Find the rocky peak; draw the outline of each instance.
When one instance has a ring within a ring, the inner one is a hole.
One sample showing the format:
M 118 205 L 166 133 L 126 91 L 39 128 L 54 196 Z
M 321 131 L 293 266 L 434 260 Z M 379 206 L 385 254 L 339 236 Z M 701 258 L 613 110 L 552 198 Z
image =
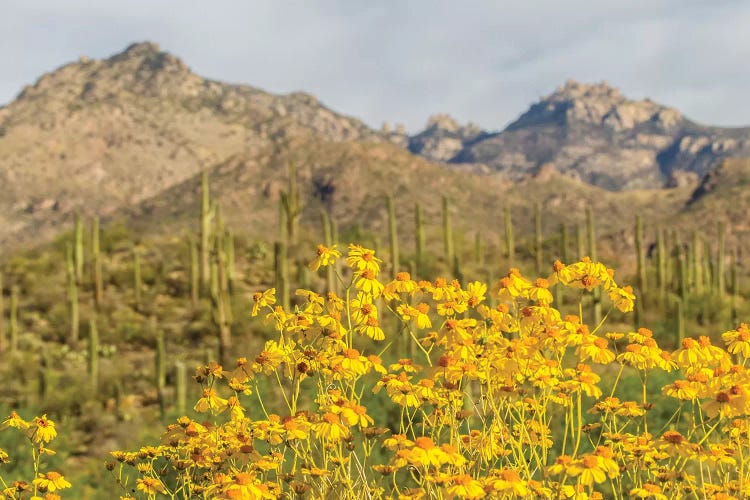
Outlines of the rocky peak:
M 454 118 L 447 114 L 436 114 L 429 117 L 424 130 L 444 130 L 442 131 L 457 133 L 461 127 L 457 121 Z
M 136 42 L 130 45 L 122 52 L 112 57 L 128 58 L 135 57 L 141 57 L 158 54 L 162 52 L 160 47 L 157 43 L 148 41 Z
M 655 103 L 649 99 L 631 100 L 623 96 L 619 90 L 605 82 L 590 84 L 569 80 L 563 86 L 559 87 L 551 94 L 542 99 L 508 128 L 515 129 L 548 123 L 571 125 L 580 124 L 607 128 L 615 132 L 625 132 L 641 126 L 649 126 L 657 131 L 668 132 L 674 129 L 683 119 L 678 111 Z
M 142 78 L 147 78 L 156 73 L 162 72 L 186 74 L 190 73 L 188 66 L 179 58 L 167 52 L 161 51 L 158 44 L 150 42 L 141 42 L 130 45 L 122 52 L 114 55 L 107 59 L 105 62 L 114 67 L 120 66 L 123 70 L 130 70 L 136 67 L 136 74 Z
M 557 87 L 553 93 L 546 98 L 550 100 L 567 101 L 571 101 L 577 99 L 588 98 L 622 99 L 621 92 L 617 88 L 610 86 L 608 82 L 604 81 L 598 83 L 590 84 L 579 82 L 575 80 L 569 79 L 561 86 Z
M 436 114 L 429 117 L 424 129 L 409 140 L 409 147 L 410 151 L 436 161 L 452 161 L 464 146 L 479 137 L 483 132 L 479 126 L 474 124 L 461 125 L 448 114 Z

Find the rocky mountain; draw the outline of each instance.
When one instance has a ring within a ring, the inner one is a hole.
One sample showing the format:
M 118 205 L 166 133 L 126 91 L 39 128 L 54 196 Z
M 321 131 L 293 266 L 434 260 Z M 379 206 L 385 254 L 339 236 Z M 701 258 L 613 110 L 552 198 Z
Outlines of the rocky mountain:
M 693 122 L 674 109 L 663 106 L 646 99 L 637 101 L 628 99 L 607 83 L 589 84 L 568 81 L 565 85 L 533 105 L 502 132 L 490 133 L 473 126 L 460 127 L 454 120 L 444 116 L 432 117 L 423 131 L 410 138 L 409 147 L 412 152 L 436 160 L 459 164 L 483 164 L 516 180 L 550 166 L 562 173 L 610 190 L 634 189 L 658 186 L 666 187 L 694 183 L 722 158 L 750 155 L 750 128 L 726 128 L 703 126 Z
M 448 115 L 433 116 L 424 131 L 410 137 L 402 127 L 373 130 L 357 119 L 337 114 L 308 94 L 275 95 L 250 86 L 221 83 L 196 75 L 179 59 L 151 43 L 138 43 L 105 60 L 82 58 L 43 76 L 0 111 L 0 249 L 50 238 L 78 212 L 125 219 L 142 230 L 172 228 L 176 230 L 194 222 L 199 172 L 209 170 L 229 221 L 246 232 L 268 237 L 277 230 L 278 201 L 290 160 L 297 165 L 309 223 L 318 221 L 320 208 L 329 209 L 341 224 L 359 224 L 376 231 L 383 228 L 383 196 L 391 193 L 409 221 L 415 200 L 421 202 L 429 217 L 439 218 L 441 195 L 450 196 L 458 218 L 469 232 L 495 225 L 504 205 L 514 206 L 515 216 L 524 227 L 531 223 L 531 199 L 551 215 L 544 224 L 578 223 L 587 204 L 597 209 L 612 232 L 627 224 L 635 210 L 654 219 L 675 215 L 688 200 L 692 187 L 719 157 L 750 154 L 750 132 L 699 126 L 675 111 L 650 101 L 630 101 L 605 84 L 587 85 L 570 82 L 536 104 L 502 132 L 492 134 L 475 125 L 462 125 Z M 669 192 L 637 190 L 670 184 L 683 187 Z
M 34 85 L 26 87 L 12 103 L 0 109 L 0 184 L 4 188 L 0 200 L 0 247 L 14 239 L 37 239 L 76 211 L 110 213 L 123 206 L 136 204 L 196 175 L 200 170 L 222 162 L 235 155 L 257 156 L 294 137 L 311 136 L 334 142 L 360 140 L 379 141 L 382 137 L 358 120 L 335 113 L 307 94 L 275 95 L 250 86 L 226 84 L 205 79 L 195 74 L 179 59 L 151 43 L 138 43 L 107 59 L 93 60 L 84 57 L 43 76 Z

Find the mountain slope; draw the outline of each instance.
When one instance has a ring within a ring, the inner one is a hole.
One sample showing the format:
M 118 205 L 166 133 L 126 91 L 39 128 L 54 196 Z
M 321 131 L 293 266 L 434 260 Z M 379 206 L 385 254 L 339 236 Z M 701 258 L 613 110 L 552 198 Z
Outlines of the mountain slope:
M 470 127 L 460 127 L 451 119 L 430 120 L 425 130 L 410 138 L 410 150 L 434 159 L 456 163 L 482 163 L 516 180 L 536 171 L 549 162 L 560 172 L 610 190 L 647 188 L 694 182 L 723 157 L 750 156 L 750 128 L 733 129 L 698 125 L 685 117 L 678 111 L 647 100 L 634 101 L 622 96 L 619 91 L 605 83 L 591 85 L 570 81 L 550 95 L 542 99 L 500 133 L 490 133 Z
M 342 233 L 378 238 L 384 247 L 387 242 L 387 216 L 384 197 L 390 193 L 394 200 L 405 261 L 413 251 L 414 231 L 414 206 L 418 201 L 423 207 L 429 249 L 442 256 L 442 195 L 449 198 L 457 247 L 470 255 L 476 233 L 480 234 L 490 257 L 499 258 L 504 240 L 503 209 L 511 206 L 519 253 L 531 247 L 534 224 L 534 203 L 539 202 L 543 211 L 543 230 L 551 245 L 556 245 L 560 224 L 568 225 L 572 249 L 574 238 L 574 225 L 584 223 L 586 206 L 591 206 L 596 216 L 601 238 L 600 255 L 613 264 L 629 261 L 629 254 L 619 255 L 621 250 L 632 246 L 632 228 L 634 213 L 640 213 L 653 224 L 663 224 L 681 210 L 690 195 L 690 189 L 610 192 L 562 175 L 551 169 L 514 184 L 501 176 L 468 175 L 447 165 L 435 164 L 410 154 L 396 145 L 384 143 L 334 143 L 313 139 L 295 139 L 294 143 L 255 157 L 237 155 L 209 171 L 212 195 L 221 205 L 228 224 L 249 237 L 263 241 L 275 240 L 279 232 L 278 224 L 279 198 L 287 183 L 286 165 L 293 161 L 296 165 L 303 204 L 302 223 L 306 229 L 301 243 L 304 249 L 321 242 L 320 211 L 329 210 Z M 181 234 L 184 230 L 197 231 L 200 201 L 200 180 L 197 176 L 177 185 L 121 214 L 140 232 Z M 558 247 L 547 249 L 559 257 Z
M 191 72 L 183 62 L 150 43 L 139 43 L 105 60 L 82 59 L 43 76 L 32 86 L 25 88 L 16 100 L 0 110 L 0 184 L 4 187 L 0 201 L 0 245 L 8 245 L 11 239 L 35 239 L 42 236 L 36 233 L 69 218 L 74 210 L 107 213 L 150 197 L 198 173 L 201 169 L 240 154 L 251 156 L 285 138 L 310 134 L 331 141 L 358 140 L 379 140 L 379 136 L 357 120 L 336 114 L 319 103 L 314 97 L 300 93 L 278 96 L 248 86 L 232 85 L 207 80 Z

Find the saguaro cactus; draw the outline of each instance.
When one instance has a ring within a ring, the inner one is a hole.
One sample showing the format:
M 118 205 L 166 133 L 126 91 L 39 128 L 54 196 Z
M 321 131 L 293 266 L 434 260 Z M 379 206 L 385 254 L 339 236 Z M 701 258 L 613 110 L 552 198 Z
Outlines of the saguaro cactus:
M 580 259 L 584 257 L 586 253 L 585 236 L 584 226 L 581 224 L 576 224 L 576 244 L 577 258 Z
M 288 168 L 288 190 L 281 193 L 281 200 L 286 216 L 288 243 L 295 244 L 297 239 L 298 225 L 302 210 L 297 182 L 297 174 L 295 162 L 290 162 Z
M 166 398 L 165 394 L 166 380 L 166 352 L 165 348 L 164 335 L 162 330 L 156 326 L 156 320 L 154 316 L 150 319 L 151 325 L 151 330 L 156 334 L 155 355 L 155 384 L 159 406 L 160 416 L 164 416 L 166 408 Z
M 684 302 L 682 298 L 676 296 L 675 301 L 675 314 L 677 323 L 676 342 L 676 347 L 680 348 L 683 340 L 685 336 L 685 327 L 684 306 Z
M 386 201 L 388 217 L 388 222 L 391 258 L 391 273 L 394 279 L 400 268 L 398 237 L 395 210 L 392 196 L 387 196 Z
M 722 297 L 726 294 L 725 260 L 726 242 L 726 225 L 723 221 L 718 224 L 718 242 L 716 264 L 716 276 L 715 281 L 718 294 Z
M 100 227 L 99 216 L 94 216 L 92 223 L 91 237 L 92 239 L 92 274 L 94 293 L 94 298 L 97 308 L 100 307 L 103 297 L 103 287 L 102 264 L 100 249 Z
M 39 365 L 37 370 L 38 380 L 38 395 L 39 403 L 42 404 L 47 400 L 47 396 L 51 385 L 51 371 L 47 353 L 43 351 L 40 355 L 39 360 Z
M 738 321 L 737 298 L 739 294 L 738 252 L 736 246 L 732 253 L 731 280 L 731 301 L 732 321 L 732 325 L 737 325 Z
M 288 275 L 287 254 L 287 248 L 285 243 L 281 242 L 275 242 L 274 247 L 274 264 L 276 288 L 281 304 L 285 310 L 289 310 L 290 300 L 289 279 Z
M 200 229 L 200 277 L 201 285 L 204 290 L 208 290 L 210 283 L 210 251 L 211 221 L 211 204 L 207 171 L 201 172 L 201 206 Z
M 586 220 L 589 248 L 589 256 L 592 261 L 597 261 L 597 254 L 595 228 L 592 210 L 590 206 L 586 208 Z M 602 317 L 601 289 L 598 287 L 593 289 L 593 324 L 598 325 L 600 324 Z
M 19 328 L 18 324 L 19 310 L 19 289 L 17 285 L 13 285 L 11 288 L 9 318 L 9 350 L 13 353 L 17 351 L 18 347 Z
M 233 322 L 233 317 L 231 307 L 231 298 L 229 290 L 226 267 L 227 267 L 226 258 L 224 251 L 224 245 L 222 241 L 224 233 L 217 230 L 214 251 L 214 258 L 212 262 L 211 296 L 212 308 L 212 314 L 214 321 L 218 328 L 219 336 L 219 354 L 220 362 L 226 366 L 229 361 L 229 353 L 232 344 L 231 331 L 231 326 Z
M 515 249 L 514 234 L 510 207 L 506 205 L 504 212 L 504 224 L 505 234 L 506 254 L 509 266 L 513 267 L 515 260 Z
M 3 276 L 1 271 L 0 273 L 0 352 L 4 352 L 7 348 L 7 341 L 6 334 L 4 302 L 3 289 Z
M 424 225 L 422 208 L 420 204 L 416 202 L 415 207 L 415 238 L 416 272 L 415 276 L 423 277 L 421 276 L 424 271 L 424 256 L 425 242 Z
M 72 348 L 77 345 L 79 337 L 79 308 L 78 285 L 76 278 L 76 266 L 74 260 L 72 245 L 68 244 L 66 248 L 67 273 L 68 283 L 69 324 L 68 343 Z
M 636 214 L 635 223 L 635 240 L 637 267 L 637 285 L 642 297 L 645 295 L 647 285 L 646 268 L 645 249 L 643 239 L 643 228 L 641 216 Z
M 142 282 L 141 261 L 140 252 L 137 247 L 133 249 L 133 268 L 134 290 L 134 302 L 136 309 L 140 308 L 142 301 Z
M 98 390 L 99 376 L 99 338 L 96 319 L 94 316 L 89 319 L 89 332 L 88 355 L 88 362 L 87 364 L 90 387 L 93 394 L 96 394 Z
M 541 275 L 543 266 L 543 243 L 542 222 L 541 203 L 536 203 L 534 207 L 535 235 L 535 242 L 534 246 L 536 270 L 537 275 Z
M 330 218 L 328 214 L 325 210 L 321 210 L 321 220 L 324 236 L 324 242 L 325 246 L 330 247 L 334 245 L 333 230 Z M 326 278 L 326 288 L 328 292 L 336 292 L 335 271 L 334 266 L 328 266 L 325 268 Z M 275 265 L 276 263 L 276 251 L 275 253 Z M 278 268 L 274 269 L 278 271 Z
M 693 231 L 692 236 L 692 255 L 690 275 L 691 275 L 695 293 L 700 295 L 703 291 L 703 281 L 704 281 L 702 260 L 703 250 L 703 244 L 699 234 L 697 231 Z
M 227 228 L 224 239 L 224 252 L 226 259 L 226 273 L 229 290 L 233 290 L 236 277 L 236 269 L 235 246 L 234 233 Z
M 74 239 L 75 237 L 74 246 L 75 278 L 77 283 L 83 283 L 84 256 L 83 241 L 83 224 L 80 216 L 77 212 L 75 215 L 74 228 Z
M 444 250 L 446 261 L 450 266 L 453 263 L 454 259 L 454 244 L 452 230 L 449 201 L 447 197 L 443 195 L 442 200 L 443 235 L 444 237 Z
M 175 364 L 175 393 L 176 409 L 178 413 L 182 414 L 186 411 L 187 395 L 187 371 L 185 363 L 178 360 Z
M 149 320 L 150 324 L 150 329 L 155 336 L 155 384 L 157 391 L 161 393 L 166 386 L 166 352 L 164 334 L 161 328 L 158 328 L 156 322 L 156 318 L 152 316 Z
M 198 251 L 196 244 L 193 238 L 189 236 L 188 241 L 190 257 L 190 294 L 192 305 L 197 306 L 199 300 L 200 278 L 200 269 Z
M 657 232 L 657 284 L 659 291 L 659 301 L 663 306 L 666 296 L 668 279 L 667 270 L 667 261 L 665 237 L 663 229 L 659 228 Z
M 475 233 L 475 244 L 474 246 L 475 260 L 478 266 L 484 266 L 484 252 L 483 243 L 480 230 Z
M 560 257 L 561 261 L 565 263 L 569 263 L 569 242 L 568 227 L 564 223 L 560 223 Z

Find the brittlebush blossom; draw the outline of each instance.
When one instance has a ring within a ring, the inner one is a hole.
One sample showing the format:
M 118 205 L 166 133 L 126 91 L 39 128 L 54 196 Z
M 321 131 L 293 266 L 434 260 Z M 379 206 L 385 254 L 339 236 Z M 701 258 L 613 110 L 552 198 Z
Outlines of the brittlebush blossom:
M 376 276 L 380 271 L 379 264 L 383 261 L 376 257 L 374 251 L 355 244 L 350 244 L 346 262 L 350 267 L 356 271 L 369 271 Z
M 455 497 L 469 499 L 476 499 L 485 497 L 485 492 L 480 482 L 474 479 L 469 474 L 462 474 L 452 478 L 452 484 L 447 489 L 448 497 L 453 498 Z
M 276 298 L 275 296 L 276 290 L 274 287 L 263 292 L 257 292 L 253 295 L 253 299 L 254 303 L 251 315 L 254 317 L 258 314 L 261 308 L 273 306 L 276 302 Z
M 51 492 L 72 487 L 71 483 L 66 480 L 60 473 L 53 471 L 49 471 L 46 473 L 39 473 L 39 477 L 33 480 L 33 484 L 42 491 L 47 492 Z
M 341 253 L 336 248 L 336 244 L 329 248 L 322 245 L 318 245 L 317 250 L 317 257 L 308 264 L 309 269 L 314 272 L 318 271 L 319 268 L 328 266 L 333 264 L 335 260 L 341 257 Z
M 57 432 L 55 428 L 55 423 L 47 418 L 46 414 L 41 417 L 36 417 L 33 421 L 32 425 L 27 430 L 27 431 L 35 442 L 49 443 L 51 441 L 57 436 Z
M 166 493 L 166 489 L 161 481 L 157 479 L 149 477 L 137 480 L 137 490 L 145 493 L 149 495 L 155 495 L 158 493 Z
M 746 358 L 750 357 L 750 330 L 746 323 L 741 323 L 737 329 L 726 332 L 722 334 L 722 338 L 727 346 L 727 351 L 733 354 L 739 354 Z

